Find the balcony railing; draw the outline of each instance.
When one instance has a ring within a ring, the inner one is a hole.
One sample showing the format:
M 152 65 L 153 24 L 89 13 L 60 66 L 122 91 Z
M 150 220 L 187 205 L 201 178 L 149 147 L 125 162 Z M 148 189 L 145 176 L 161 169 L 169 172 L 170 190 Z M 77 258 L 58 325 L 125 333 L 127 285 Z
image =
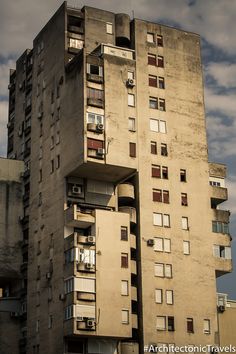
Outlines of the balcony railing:
M 87 228 L 93 224 L 95 223 L 95 218 L 90 210 L 83 210 L 83 211 L 75 205 L 72 205 L 70 208 L 66 209 L 64 213 L 65 217 L 65 224 L 72 227 L 83 228 Z

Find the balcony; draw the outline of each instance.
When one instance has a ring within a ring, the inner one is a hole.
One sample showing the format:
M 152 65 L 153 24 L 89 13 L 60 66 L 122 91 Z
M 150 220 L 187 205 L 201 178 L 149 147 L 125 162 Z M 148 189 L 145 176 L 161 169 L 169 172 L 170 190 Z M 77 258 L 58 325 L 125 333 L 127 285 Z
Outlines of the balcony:
M 18 298 L 12 297 L 2 297 L 4 298 L 0 298 L 0 312 L 12 312 L 19 313 L 21 308 L 20 300 Z
M 89 106 L 93 106 L 101 108 L 104 108 L 104 101 L 103 99 L 88 97 L 87 100 L 87 105 Z
M 70 208 L 66 209 L 64 213 L 65 219 L 65 225 L 72 227 L 81 228 L 83 229 L 88 227 L 95 223 L 95 218 L 92 214 L 91 211 L 80 211 L 82 210 L 76 206 L 78 205 L 72 205 Z
M 233 268 L 233 264 L 231 259 L 219 258 L 214 258 L 215 260 L 214 264 L 215 266 L 216 276 L 217 278 L 227 273 L 228 273 L 232 272 Z
M 118 186 L 118 197 L 120 202 L 120 200 L 125 201 L 131 201 L 135 199 L 134 188 L 134 186 L 132 184 L 128 183 L 123 183 L 119 185 Z
M 224 179 L 226 176 L 226 166 L 223 164 L 213 163 L 209 163 L 209 176 L 215 177 L 222 178 Z
M 93 82 L 97 83 L 102 84 L 103 82 L 104 81 L 102 76 L 94 74 L 87 73 L 87 80 Z
M 210 186 L 211 198 L 211 207 L 215 209 L 217 206 L 219 204 L 227 200 L 228 200 L 228 193 L 227 188 L 215 186 Z
M 125 206 L 121 206 L 123 207 L 119 207 L 119 212 L 121 212 L 126 213 L 130 215 L 130 223 L 136 224 L 137 220 L 136 213 L 136 209 L 133 207 Z
M 229 221 L 230 215 L 230 211 L 226 210 L 220 210 L 216 209 L 214 210 L 213 211 L 213 220 L 219 221 L 221 222 L 228 223 Z

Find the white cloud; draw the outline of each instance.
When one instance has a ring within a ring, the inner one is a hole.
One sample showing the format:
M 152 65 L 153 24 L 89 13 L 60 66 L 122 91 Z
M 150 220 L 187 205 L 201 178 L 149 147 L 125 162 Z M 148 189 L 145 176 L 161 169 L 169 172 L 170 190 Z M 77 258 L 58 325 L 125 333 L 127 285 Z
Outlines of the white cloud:
M 8 102 L 6 101 L 0 101 L 0 156 L 5 156 L 6 154 L 7 136 L 7 125 L 8 107 Z
M 214 78 L 217 84 L 217 85 L 229 88 L 235 88 L 236 86 L 236 64 L 230 64 L 226 62 L 222 62 L 216 63 L 212 62 L 205 69 L 206 73 Z
M 216 93 L 213 89 L 207 88 L 205 90 L 205 100 L 206 110 L 209 111 L 217 111 L 231 117 L 234 117 L 236 112 L 236 105 L 235 94 L 231 93 L 220 94 Z

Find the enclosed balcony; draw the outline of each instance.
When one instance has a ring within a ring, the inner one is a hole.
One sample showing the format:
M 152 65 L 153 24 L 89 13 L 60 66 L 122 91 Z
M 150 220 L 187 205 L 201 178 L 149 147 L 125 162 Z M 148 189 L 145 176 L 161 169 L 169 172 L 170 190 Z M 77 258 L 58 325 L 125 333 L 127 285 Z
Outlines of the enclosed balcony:
M 135 199 L 134 186 L 130 183 L 123 183 L 119 185 L 118 186 L 118 194 L 119 202 L 126 202 L 133 201 Z
M 95 223 L 95 218 L 92 214 L 92 210 L 82 210 L 76 205 L 72 205 L 72 206 L 65 210 L 64 213 L 65 221 L 65 225 L 78 228 L 83 228 L 81 229 L 87 228 L 93 224 Z
M 120 208 L 119 206 L 119 211 L 125 213 L 129 214 L 130 216 L 130 223 L 136 224 L 137 221 L 136 210 L 134 207 L 125 206 L 121 206 Z

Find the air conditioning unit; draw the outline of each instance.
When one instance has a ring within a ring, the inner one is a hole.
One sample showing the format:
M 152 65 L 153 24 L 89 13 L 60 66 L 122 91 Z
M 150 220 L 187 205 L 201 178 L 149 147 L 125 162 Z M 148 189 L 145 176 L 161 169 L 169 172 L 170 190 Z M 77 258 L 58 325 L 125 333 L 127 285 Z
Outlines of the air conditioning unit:
M 88 269 L 93 269 L 93 264 L 91 263 L 85 263 L 85 268 Z
M 87 319 L 86 323 L 86 327 L 92 328 L 90 327 L 95 327 L 96 323 L 94 320 L 88 319 Z
M 148 239 L 147 241 L 147 245 L 151 247 L 155 246 L 154 245 L 154 239 Z
M 46 279 L 49 279 L 47 280 L 51 279 L 51 274 L 52 276 L 51 272 L 47 272 L 46 275 Z
M 94 244 L 95 242 L 95 237 L 93 236 L 88 236 L 87 238 L 87 242 L 90 243 Z
M 97 124 L 96 127 L 96 131 L 99 132 L 103 132 L 104 129 L 104 125 L 102 124 Z
M 59 296 L 59 300 L 64 301 L 66 297 L 65 294 L 61 293 Z
M 219 307 L 218 305 L 218 310 L 221 314 L 222 313 L 225 311 L 225 306 L 224 305 L 220 305 Z
M 101 156 L 105 155 L 105 149 L 101 148 L 98 148 L 97 153 L 97 155 Z
M 75 185 L 73 186 L 72 187 L 72 194 L 78 195 L 82 193 L 82 187 L 80 186 Z
M 126 82 L 127 87 L 129 87 L 133 88 L 135 85 L 135 80 L 133 79 L 128 79 Z

